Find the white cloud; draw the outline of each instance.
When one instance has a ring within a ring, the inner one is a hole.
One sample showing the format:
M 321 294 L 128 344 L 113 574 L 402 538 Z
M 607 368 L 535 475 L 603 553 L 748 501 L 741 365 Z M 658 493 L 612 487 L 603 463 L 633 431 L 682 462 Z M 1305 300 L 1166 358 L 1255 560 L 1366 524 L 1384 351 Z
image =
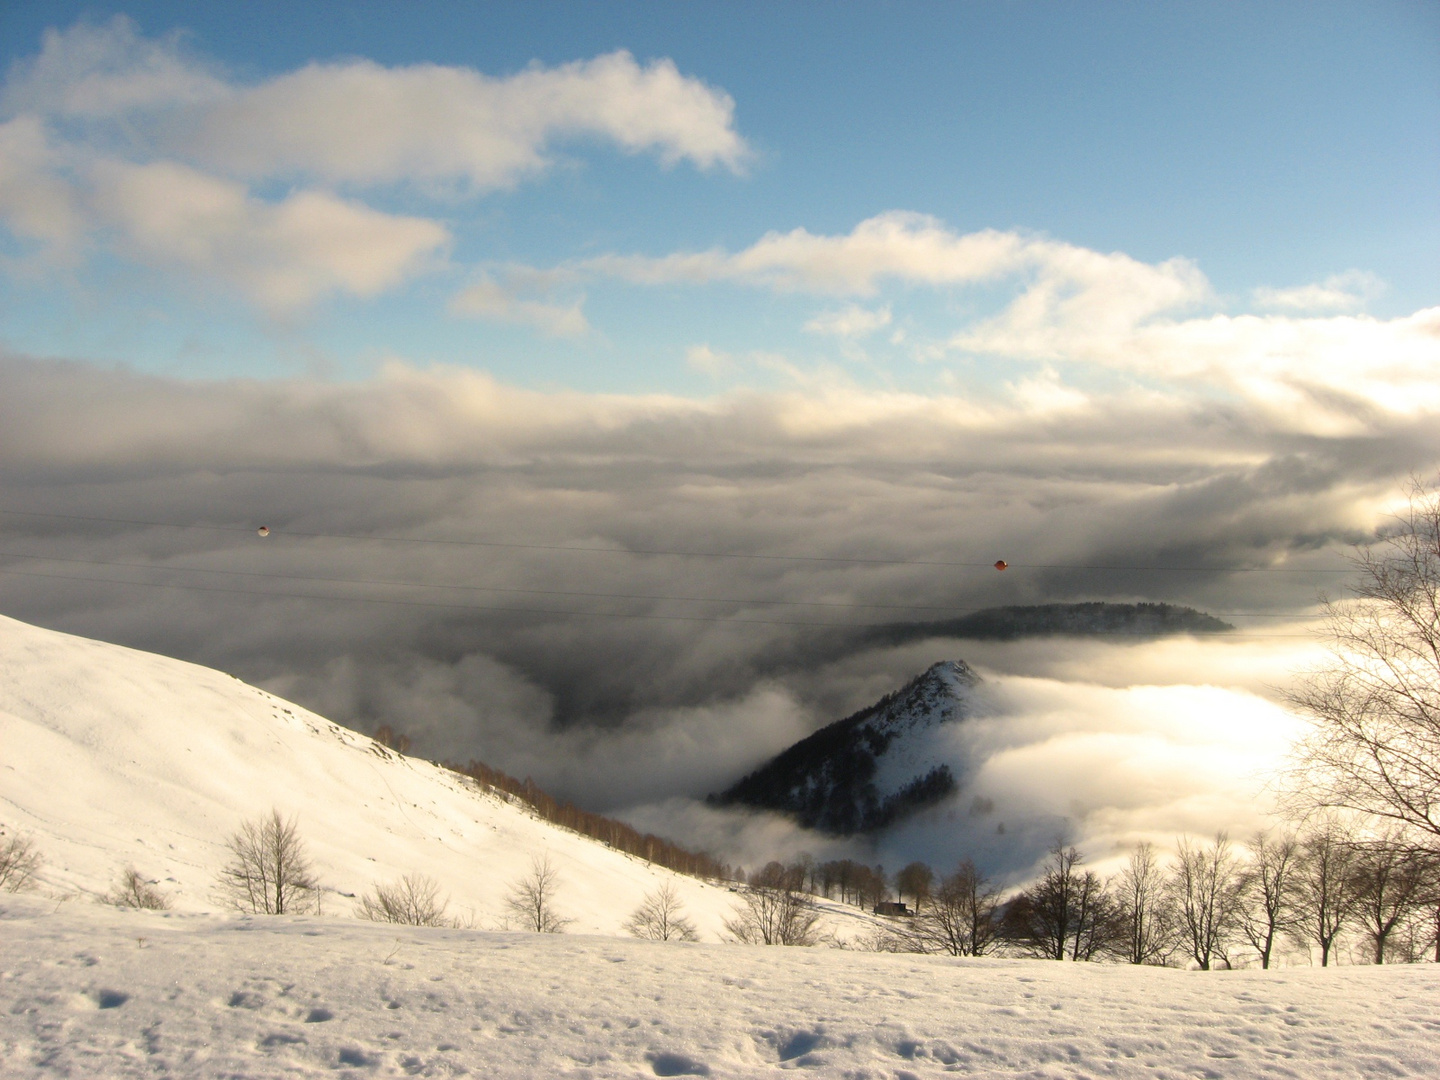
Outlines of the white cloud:
M 178 35 L 147 41 L 128 18 L 118 17 L 105 25 L 81 23 L 65 31 L 47 31 L 40 55 L 13 68 L 0 104 L 7 113 L 93 121 L 124 118 L 123 132 L 92 125 L 87 138 L 112 141 L 121 136 L 143 157 L 170 156 L 235 176 L 256 178 L 301 175 L 332 183 L 366 185 L 410 181 L 457 181 L 479 190 L 507 186 L 548 166 L 550 144 L 566 138 L 599 136 L 630 152 L 655 151 L 667 165 L 687 160 L 697 166 L 741 169 L 750 152 L 733 125 L 734 102 L 727 94 L 679 71 L 668 58 L 642 65 L 623 51 L 549 68 L 536 65 L 514 75 L 494 79 L 470 68 L 425 64 L 391 68 L 366 60 L 311 65 L 249 86 L 227 79 L 182 52 Z
M 892 309 L 887 305 L 874 311 L 857 305 L 852 305 L 844 309 L 821 313 L 806 323 L 804 328 L 807 332 L 845 337 L 857 337 L 872 333 L 890 324 L 892 320 Z
M 1251 401 L 1282 429 L 1339 436 L 1373 428 L 1375 411 L 1411 417 L 1440 407 L 1440 308 L 1389 321 L 1362 315 L 1229 315 L 1203 312 L 1215 299 L 1204 275 L 1186 258 L 1146 263 L 1119 252 L 1103 253 L 1043 238 L 989 230 L 960 236 L 924 215 L 890 212 L 861 222 L 848 234 L 821 237 L 802 230 L 769 234 L 735 254 L 719 250 L 654 257 L 607 255 L 559 268 L 571 280 L 599 274 L 646 284 L 731 281 L 775 289 L 871 296 L 885 283 L 955 288 L 1012 280 L 1016 291 L 999 312 L 972 320 L 948 339 L 948 350 L 1051 366 L 1043 385 L 1022 380 L 1022 397 L 1032 399 L 1041 390 L 1048 409 L 1078 396 L 1059 382 L 1085 367 L 1118 371 L 1153 382 L 1184 383 L 1188 390 Z M 1354 306 L 1382 286 L 1370 275 L 1350 271 L 1297 296 L 1270 296 L 1275 305 Z M 813 332 L 858 333 L 882 326 L 892 307 L 875 310 L 857 306 L 820 316 L 805 326 Z
M 17 236 L 45 243 L 58 251 L 69 249 L 81 236 L 86 228 L 73 186 L 56 172 L 60 157 L 40 122 L 32 117 L 20 117 L 0 125 L 0 217 Z
M 1121 253 L 1105 254 L 1043 238 L 993 230 L 958 235 L 927 215 L 893 211 L 862 221 L 848 234 L 821 237 L 803 229 L 767 234 L 750 247 L 733 254 L 718 250 L 655 257 L 607 255 L 572 264 L 564 270 L 573 277 L 610 276 L 642 284 L 702 283 L 727 280 L 780 290 L 871 296 L 886 282 L 937 287 L 974 285 L 1017 276 L 1030 282 L 1012 309 L 1011 321 L 1035 321 L 1053 312 L 1078 323 L 1130 321 L 1202 301 L 1210 296 L 1207 280 L 1189 261 L 1179 258 L 1148 265 Z M 848 323 L 842 317 L 830 322 L 822 318 L 808 328 L 835 331 Z M 852 317 L 848 325 L 859 331 L 864 324 Z
M 685 356 L 687 365 L 693 369 L 711 375 L 721 375 L 734 369 L 736 365 L 735 359 L 727 353 L 715 350 L 705 343 L 687 348 Z
M 559 337 L 579 337 L 589 332 L 590 327 L 583 313 L 582 302 L 566 305 L 519 297 L 511 290 L 491 280 L 480 280 L 453 298 L 450 305 L 452 314 L 530 325 L 549 335 Z
M 835 236 L 815 235 L 802 228 L 787 233 L 769 232 L 752 246 L 734 254 L 718 250 L 662 256 L 604 256 L 575 265 L 578 272 L 603 274 L 645 284 L 686 283 L 731 280 L 786 290 L 857 295 L 872 295 L 884 279 L 936 285 L 967 283 L 990 279 L 1023 268 L 1032 249 L 1048 242 L 1028 240 L 1015 233 L 986 230 L 961 236 L 948 231 L 938 220 L 923 214 L 893 211 L 860 222 L 850 234 Z
M 619 52 L 554 68 L 533 67 L 509 78 L 493 79 L 471 69 L 430 65 L 389 68 L 367 61 L 310 66 L 244 90 L 197 114 L 184 129 L 183 146 L 214 167 L 254 176 L 300 173 L 335 182 L 370 184 L 412 180 L 432 181 L 461 180 L 478 189 L 507 186 L 549 165 L 548 144 L 566 136 L 599 135 L 632 152 L 655 150 L 667 164 L 687 160 L 703 168 L 721 165 L 737 170 L 747 157 L 746 145 L 733 128 L 733 102 L 727 95 L 679 73 L 672 62 L 663 59 L 642 67 L 628 53 Z
M 147 263 L 195 271 L 240 286 L 249 297 L 274 314 L 288 313 L 336 291 L 367 297 L 391 287 L 415 273 L 450 240 L 447 231 L 437 223 L 418 218 L 389 215 L 323 192 L 300 191 L 273 205 L 251 197 L 242 185 L 203 174 L 185 166 L 167 162 L 139 166 L 107 160 L 91 167 L 93 223 L 117 232 L 119 248 Z
M 1361 310 L 1368 300 L 1384 292 L 1384 282 L 1375 275 L 1364 271 L 1352 270 L 1328 278 L 1319 283 L 1289 288 L 1257 287 L 1252 294 L 1256 306 L 1262 309 L 1289 312 L 1349 312 Z
M 386 213 L 325 188 L 299 187 L 280 201 L 263 201 L 241 184 L 256 180 L 299 177 L 329 185 L 360 186 L 406 182 L 476 191 L 511 185 L 551 164 L 553 145 L 566 138 L 600 138 L 631 152 L 653 151 L 665 162 L 740 170 L 750 151 L 733 127 L 734 101 L 663 59 L 641 65 L 625 51 L 494 79 L 472 69 L 429 64 L 390 68 L 364 60 L 310 66 L 247 86 L 184 52 L 180 34 L 147 40 L 129 18 L 47 31 L 40 53 L 11 67 L 0 103 L 0 220 L 15 236 L 40 243 L 44 256 L 74 256 L 98 244 L 160 267 L 229 283 L 272 312 L 293 311 L 334 292 L 370 296 L 408 279 L 450 241 L 449 229 L 434 220 Z M 455 300 L 459 312 L 534 324 L 550 333 L 574 335 L 588 328 L 579 308 L 511 296 L 483 283 Z
M 227 93 L 227 83 L 201 63 L 183 54 L 179 33 L 153 41 L 142 37 L 134 21 L 120 14 L 104 25 L 83 21 L 66 30 L 46 29 L 40 54 L 13 65 L 0 98 L 0 111 L 12 115 L 24 113 L 65 118 L 95 119 L 114 117 L 139 111 L 198 105 L 216 100 Z
M 1212 315 L 1183 320 L 1142 319 L 1134 306 L 1099 293 L 1084 297 L 1084 308 L 1039 302 L 1025 295 L 1000 316 L 955 335 L 952 348 L 1072 367 L 1090 365 L 1219 392 L 1248 401 L 1280 429 L 1335 436 L 1372 430 L 1377 412 L 1413 417 L 1440 408 L 1440 387 L 1433 375 L 1440 366 L 1440 307 L 1387 321 L 1363 315 L 1322 317 Z

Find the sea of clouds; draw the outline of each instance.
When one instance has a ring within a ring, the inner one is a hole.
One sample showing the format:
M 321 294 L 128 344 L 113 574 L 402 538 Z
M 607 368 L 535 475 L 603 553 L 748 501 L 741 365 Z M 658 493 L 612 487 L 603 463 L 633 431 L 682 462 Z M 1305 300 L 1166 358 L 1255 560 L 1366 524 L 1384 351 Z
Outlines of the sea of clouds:
M 283 338 L 336 298 L 360 304 L 426 278 L 441 282 L 433 316 L 518 323 L 558 336 L 589 334 L 585 289 L 723 288 L 798 297 L 811 306 L 797 327 L 860 350 L 884 332 L 931 389 L 795 356 L 730 356 L 697 339 L 673 361 L 724 374 L 707 396 L 518 387 L 489 375 L 483 349 L 462 364 L 391 355 L 352 377 L 184 378 L 0 344 L 0 612 L 25 620 L 194 660 L 254 680 L 363 732 L 388 724 L 428 758 L 487 761 L 568 797 L 744 861 L 804 851 L 945 862 L 966 851 L 1016 873 L 1060 833 L 1106 856 L 1135 838 L 1258 826 L 1264 786 L 1294 728 L 1281 691 L 1316 646 L 1302 622 L 1323 591 L 1344 592 L 1343 548 L 1374 537 L 1413 475 L 1432 476 L 1440 458 L 1440 307 L 1382 319 L 1365 312 L 1384 284 L 1361 270 L 1227 298 L 1183 255 L 1154 262 L 1014 230 L 956 231 L 923 211 L 887 209 L 825 234 L 783 222 L 731 250 L 574 253 L 549 265 L 447 265 L 458 206 L 545 174 L 567 137 L 741 176 L 752 159 L 729 95 L 661 61 L 615 53 L 496 78 L 468 68 L 342 60 L 246 80 L 190 50 L 182 33 L 151 39 L 124 18 L 54 30 L 8 74 L 0 101 L 0 213 L 9 279 L 125 309 L 129 276 L 167 283 L 200 313 L 219 294 Z M 985 708 L 936 747 L 966 780 L 960 798 L 867 848 L 800 834 L 782 820 L 718 815 L 697 801 L 817 727 L 869 704 L 936 660 L 957 657 L 985 674 Z M 1159 600 L 1214 611 L 1240 628 L 1225 642 L 1030 641 L 1003 645 L 934 640 L 876 649 L 867 627 L 941 619 L 993 604 Z M 901 335 L 909 302 L 937 304 L 952 322 L 918 343 Z M 99 289 L 84 271 L 119 266 Z

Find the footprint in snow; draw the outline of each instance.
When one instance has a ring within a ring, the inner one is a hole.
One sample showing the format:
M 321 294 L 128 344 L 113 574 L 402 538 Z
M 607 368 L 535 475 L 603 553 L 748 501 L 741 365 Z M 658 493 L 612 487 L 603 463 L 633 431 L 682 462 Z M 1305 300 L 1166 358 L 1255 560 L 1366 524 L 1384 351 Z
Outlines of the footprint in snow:
M 99 989 L 73 995 L 72 1003 L 75 1008 L 86 1010 L 103 1010 L 117 1008 L 125 1004 L 131 996 L 121 991 L 106 989 Z
M 690 1075 L 707 1076 L 711 1073 L 708 1065 L 697 1061 L 684 1054 L 669 1052 L 649 1053 L 647 1057 L 656 1076 L 664 1077 L 685 1076 Z

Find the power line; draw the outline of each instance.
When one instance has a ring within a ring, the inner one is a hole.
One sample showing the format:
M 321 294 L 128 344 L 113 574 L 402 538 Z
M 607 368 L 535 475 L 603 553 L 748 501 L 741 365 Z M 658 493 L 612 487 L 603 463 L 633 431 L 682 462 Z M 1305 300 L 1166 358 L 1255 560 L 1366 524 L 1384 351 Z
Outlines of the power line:
M 721 552 L 676 549 L 608 548 L 579 545 L 542 544 L 472 539 L 445 539 L 332 533 L 270 528 L 268 534 L 272 539 L 277 536 L 371 542 L 571 552 L 608 555 L 653 556 L 887 566 L 918 566 L 962 568 L 991 567 L 991 561 L 894 559 L 842 556 L 819 556 Z M 1208 566 L 1151 566 L 1062 563 L 1012 563 L 1006 569 L 1069 569 L 1124 572 L 1343 574 L 1351 573 L 1349 569 L 1318 569 L 1283 567 Z M 105 517 L 57 514 L 0 508 L 0 513 L 32 517 L 227 533 L 254 534 L 255 528 L 247 526 L 219 526 Z
M 0 568 L 0 573 L 22 577 L 146 588 L 157 588 L 247 596 L 259 598 L 354 602 L 409 607 L 492 612 L 503 614 L 559 615 L 572 617 L 629 619 L 746 625 L 806 626 L 856 630 L 894 628 L 896 623 L 856 623 L 791 620 L 742 619 L 723 616 L 692 616 L 639 613 L 579 611 L 560 609 L 504 607 L 500 606 L 338 595 L 323 595 L 265 590 L 252 590 L 169 582 L 143 582 L 70 575 L 64 575 Z M 1307 638 L 1306 634 L 1240 634 L 1221 631 L 1213 636 L 1231 639 Z M 1082 636 L 1122 636 L 1155 637 L 1164 635 L 1135 631 L 1094 631 Z M 922 627 L 926 624 L 907 624 Z
M 104 560 L 96 560 L 0 551 L 0 557 L 79 565 L 124 568 L 146 571 L 214 574 L 271 580 L 297 581 L 491 593 L 610 599 L 731 604 L 743 606 L 793 606 L 847 609 L 869 609 L 947 612 L 968 615 L 988 608 L 974 606 L 874 603 L 854 601 L 817 601 L 687 596 L 672 594 L 642 594 L 525 588 L 403 581 L 386 579 L 329 577 L 200 567 L 173 566 Z M 1221 612 L 1212 614 L 1234 617 L 1294 618 L 1294 613 L 1256 612 Z

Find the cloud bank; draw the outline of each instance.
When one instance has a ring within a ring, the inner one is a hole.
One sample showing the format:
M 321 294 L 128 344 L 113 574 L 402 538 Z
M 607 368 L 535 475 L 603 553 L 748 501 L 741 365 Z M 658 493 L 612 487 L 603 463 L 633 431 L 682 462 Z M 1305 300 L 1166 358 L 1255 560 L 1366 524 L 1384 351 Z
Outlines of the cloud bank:
M 1440 463 L 1440 425 L 1406 411 L 1356 410 L 1344 435 L 1273 424 L 1264 408 L 1129 389 L 1106 395 L 1072 389 L 1039 405 L 1027 389 L 992 397 L 905 394 L 837 384 L 699 398 L 525 391 L 471 370 L 392 364 L 372 380 L 183 381 L 11 355 L 0 361 L 0 603 L 10 616 L 197 660 L 258 680 L 365 732 L 389 723 L 430 757 L 481 758 L 599 809 L 668 816 L 669 831 L 750 851 L 758 828 L 773 842 L 813 851 L 824 839 L 790 834 L 781 823 L 719 821 L 686 800 L 721 787 L 802 734 L 871 702 L 938 658 L 966 658 L 994 676 L 1020 744 L 995 742 L 975 780 L 996 793 L 1017 770 L 1053 777 L 1052 799 L 985 849 L 998 865 L 1020 861 L 1066 819 L 1100 843 L 1133 835 L 1149 814 L 1158 829 L 1195 828 L 1238 798 L 1224 740 L 1194 755 L 1181 735 L 1205 714 L 1264 717 L 1278 671 L 1272 616 L 1303 610 L 1343 580 L 1333 548 L 1371 536 L 1406 474 Z M 994 604 L 1093 599 L 1188 602 L 1243 627 L 1231 651 L 1188 654 L 1160 645 L 922 641 L 891 649 L 865 645 L 865 626 L 939 618 Z M 1168 795 L 1108 803 L 1063 760 L 1092 761 L 1112 747 L 1136 777 L 1152 762 Z M 991 837 L 958 805 L 957 837 Z M 1210 765 L 1181 784 L 1174 771 L 1203 756 Z M 886 850 L 928 850 L 917 835 Z
M 949 295 L 984 286 L 1008 296 L 990 311 L 956 319 L 962 326 L 919 350 L 918 359 L 938 365 L 965 357 L 1030 366 L 1020 382 L 1051 400 L 1073 401 L 1074 384 L 1121 376 L 1137 387 L 1241 401 L 1261 415 L 1266 426 L 1313 433 L 1360 434 L 1378 413 L 1427 414 L 1440 407 L 1440 386 L 1432 376 L 1440 356 L 1440 308 L 1384 320 L 1360 313 L 1366 299 L 1384 288 L 1375 276 L 1353 271 L 1307 287 L 1254 290 L 1259 314 L 1224 311 L 1201 269 L 1182 257 L 1149 264 L 1120 252 L 1104 253 L 1012 230 L 957 234 L 934 217 L 896 210 L 862 221 L 847 234 L 815 235 L 804 229 L 768 233 L 748 248 L 650 256 L 603 255 L 548 268 L 506 267 L 507 276 L 551 289 L 589 280 L 615 279 L 650 288 L 732 283 L 776 292 L 869 298 L 900 288 L 929 288 Z M 811 333 L 857 339 L 892 322 L 893 303 L 822 310 L 803 325 Z M 1059 398 L 1051 392 L 1061 382 L 1071 384 Z

